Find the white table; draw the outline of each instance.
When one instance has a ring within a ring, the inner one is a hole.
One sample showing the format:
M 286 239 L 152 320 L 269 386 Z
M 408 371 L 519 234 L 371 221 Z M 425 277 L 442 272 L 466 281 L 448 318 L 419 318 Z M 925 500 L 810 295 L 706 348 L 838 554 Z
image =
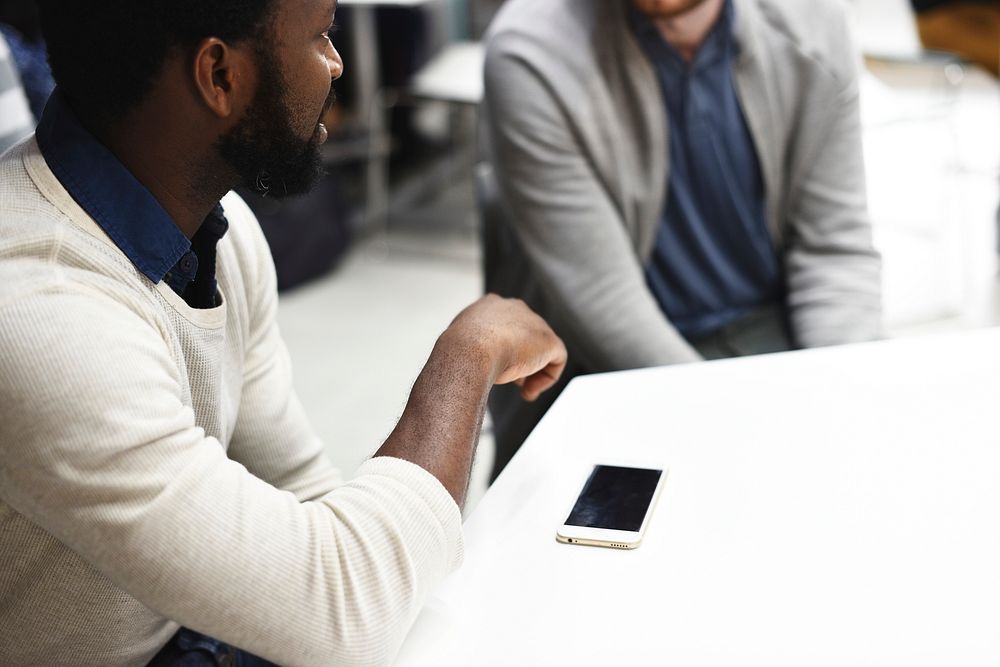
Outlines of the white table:
M 796 666 L 996 666 L 1000 659 L 1000 330 L 942 336 L 587 377 L 573 382 L 467 521 L 465 565 L 438 589 L 418 619 L 399 656 L 398 665 L 567 665 Z M 553 537 L 592 464 L 609 460 L 670 467 L 670 475 L 642 547 L 632 552 L 558 544 Z

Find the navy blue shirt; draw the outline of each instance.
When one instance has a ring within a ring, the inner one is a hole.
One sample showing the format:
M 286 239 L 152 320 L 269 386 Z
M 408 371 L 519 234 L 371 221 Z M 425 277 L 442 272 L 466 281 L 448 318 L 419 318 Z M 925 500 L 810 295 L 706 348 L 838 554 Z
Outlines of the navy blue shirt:
M 221 207 L 217 205 L 190 241 L 154 197 L 111 152 L 82 126 L 57 89 L 46 104 L 36 131 L 36 139 L 48 166 L 73 198 L 95 221 L 144 276 L 154 283 L 164 282 L 194 308 L 210 308 L 217 305 L 217 288 L 215 276 L 216 245 L 229 228 Z
M 651 20 L 631 9 L 632 28 L 659 77 L 669 123 L 669 173 L 666 201 L 652 256 L 646 268 L 647 283 L 665 313 L 681 334 L 690 339 L 702 337 L 746 315 L 757 306 L 782 300 L 783 279 L 779 260 L 766 225 L 764 183 L 755 147 L 739 102 L 732 74 L 736 46 L 733 36 L 733 6 L 727 1 L 719 18 L 689 64 L 663 38 Z

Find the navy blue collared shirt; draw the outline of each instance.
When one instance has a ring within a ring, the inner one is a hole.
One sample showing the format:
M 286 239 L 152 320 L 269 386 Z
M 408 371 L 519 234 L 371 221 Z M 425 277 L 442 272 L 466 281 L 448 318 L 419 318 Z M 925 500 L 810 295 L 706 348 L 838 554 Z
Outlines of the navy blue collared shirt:
M 154 283 L 164 282 L 194 308 L 209 308 L 217 305 L 215 270 L 216 245 L 229 228 L 221 207 L 217 205 L 190 241 L 155 198 L 112 153 L 82 126 L 57 89 L 46 104 L 36 131 L 36 139 L 48 166 L 73 198 L 95 221 L 144 276 Z
M 784 288 L 780 264 L 766 225 L 764 184 L 756 150 L 739 102 L 732 73 L 736 45 L 733 36 L 733 9 L 731 0 L 726 1 L 721 15 L 689 64 L 666 42 L 650 19 L 631 9 L 631 27 L 658 74 L 669 124 L 669 174 L 666 203 L 657 232 L 653 254 L 646 268 L 647 283 L 665 313 L 681 334 L 691 339 L 702 337 L 740 318 L 762 304 L 780 302 Z

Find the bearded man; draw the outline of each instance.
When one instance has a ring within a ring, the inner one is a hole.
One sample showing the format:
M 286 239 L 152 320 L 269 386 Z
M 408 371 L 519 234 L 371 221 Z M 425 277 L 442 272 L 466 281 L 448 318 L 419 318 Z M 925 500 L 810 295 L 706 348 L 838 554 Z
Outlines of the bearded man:
M 333 101 L 332 84 L 344 67 L 329 38 L 337 0 L 47 0 L 41 4 L 44 30 L 57 87 L 33 136 L 5 153 L 0 167 L 0 665 L 368 665 L 389 664 L 428 593 L 462 558 L 461 511 L 488 390 L 495 382 L 515 382 L 530 400 L 555 381 L 565 362 L 565 348 L 544 322 L 521 303 L 488 296 L 463 311 L 439 337 L 393 433 L 351 479 L 344 481 L 325 456 L 292 390 L 289 360 L 275 322 L 275 272 L 260 227 L 230 188 L 241 183 L 275 197 L 305 191 L 319 173 L 318 148 L 328 134 L 318 119 Z

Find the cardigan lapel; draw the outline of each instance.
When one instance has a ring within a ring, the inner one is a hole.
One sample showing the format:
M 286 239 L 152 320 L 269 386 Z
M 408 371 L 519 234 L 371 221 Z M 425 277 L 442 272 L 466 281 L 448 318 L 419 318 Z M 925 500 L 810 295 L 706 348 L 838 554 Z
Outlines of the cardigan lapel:
M 665 203 L 668 174 L 668 127 L 662 92 L 655 73 L 629 27 L 624 2 L 597 0 L 593 3 L 597 12 L 595 44 L 599 64 L 611 98 L 611 109 L 621 117 L 610 119 L 609 127 L 625 127 L 627 136 L 621 137 L 614 149 L 621 158 L 615 167 L 625 178 L 622 183 L 625 224 L 635 241 L 636 252 L 644 263 L 652 251 L 657 226 Z

